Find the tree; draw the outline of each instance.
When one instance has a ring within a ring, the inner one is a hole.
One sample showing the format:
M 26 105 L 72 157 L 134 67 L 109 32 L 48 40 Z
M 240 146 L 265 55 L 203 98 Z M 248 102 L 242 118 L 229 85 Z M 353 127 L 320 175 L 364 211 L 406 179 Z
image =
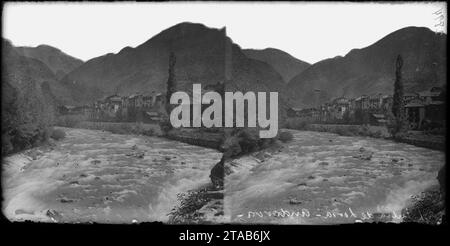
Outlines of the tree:
M 401 55 L 398 55 L 396 61 L 396 67 L 394 87 L 394 91 L 392 108 L 388 128 L 391 134 L 394 138 L 398 138 L 405 134 L 407 130 L 407 121 L 405 111 L 403 96 L 404 92 L 403 91 L 402 70 L 403 62 Z
M 170 115 L 172 108 L 170 103 L 170 99 L 172 95 L 175 91 L 176 90 L 175 71 L 176 57 L 174 53 L 170 51 L 169 60 L 168 76 L 166 94 L 166 99 L 165 106 L 166 114 L 164 118 L 160 123 L 161 130 L 165 133 L 166 133 L 172 129 L 172 126 L 170 122 Z
M 170 51 L 169 62 L 168 77 L 166 95 L 166 111 L 169 116 L 170 114 L 171 109 L 170 104 L 170 100 L 171 96 L 175 91 L 176 87 L 175 76 L 175 70 L 176 58 L 174 53 Z

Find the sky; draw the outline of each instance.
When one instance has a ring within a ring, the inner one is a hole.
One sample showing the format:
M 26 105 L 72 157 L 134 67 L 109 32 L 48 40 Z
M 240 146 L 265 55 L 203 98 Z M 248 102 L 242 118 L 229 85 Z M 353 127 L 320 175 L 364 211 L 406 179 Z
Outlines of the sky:
M 202 23 L 209 27 L 220 28 L 226 26 L 228 36 L 243 48 L 263 49 L 270 47 L 280 49 L 306 62 L 313 63 L 340 55 L 344 55 L 354 48 L 362 48 L 370 45 L 392 32 L 407 26 L 420 26 L 427 27 L 434 31 L 447 33 L 447 15 L 445 3 L 406 3 L 402 4 L 348 3 L 250 3 L 198 3 L 113 3 L 5 3 L 3 7 L 3 37 L 10 40 L 16 46 L 34 46 L 45 44 L 56 47 L 68 54 L 85 61 L 109 53 L 116 53 L 126 46 L 136 47 L 163 30 L 181 22 Z

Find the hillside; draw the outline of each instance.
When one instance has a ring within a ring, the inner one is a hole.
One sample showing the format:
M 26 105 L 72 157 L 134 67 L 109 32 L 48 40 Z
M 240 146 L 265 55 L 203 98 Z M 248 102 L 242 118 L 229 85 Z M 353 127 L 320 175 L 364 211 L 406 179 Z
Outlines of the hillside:
M 272 48 L 267 48 L 262 50 L 252 49 L 243 49 L 244 54 L 250 58 L 257 60 L 263 61 L 270 65 L 282 76 L 284 81 L 287 83 L 295 76 L 303 71 L 310 66 L 310 64 L 294 57 L 284 51 Z
M 16 50 L 20 55 L 36 59 L 42 62 L 49 67 L 51 71 L 55 74 L 56 78 L 60 79 L 67 74 L 83 63 L 83 61 L 66 54 L 60 50 L 51 46 L 47 45 L 40 45 L 36 47 L 16 47 Z
M 203 85 L 214 84 L 228 80 L 227 87 L 231 89 L 262 91 L 283 91 L 285 84 L 279 73 L 266 63 L 248 58 L 237 45 L 231 44 L 231 40 L 224 35 L 224 30 L 209 28 L 201 24 L 187 23 L 180 23 L 161 32 L 142 44 L 134 48 L 126 47 L 116 54 L 109 54 L 89 60 L 63 78 L 61 82 L 71 88 L 72 98 L 79 104 L 89 103 L 106 95 L 117 93 L 123 95 L 156 91 L 165 92 L 168 73 L 168 64 L 169 54 L 172 50 L 176 56 L 175 75 L 179 91 L 191 89 L 193 83 L 199 83 Z
M 56 82 L 54 75 L 45 64 L 37 60 L 19 55 L 8 41 L 2 39 L 2 130 L 2 154 L 6 154 L 32 146 L 36 143 L 45 140 L 48 135 L 48 130 L 53 121 L 55 106 L 55 99 L 49 87 Z
M 352 50 L 347 55 L 324 60 L 314 64 L 293 78 L 288 84 L 289 92 L 298 99 L 292 102 L 299 107 L 308 107 L 323 103 L 333 98 L 342 96 L 354 97 L 366 94 L 382 93 L 387 94 L 392 94 L 395 69 L 395 59 L 398 54 L 402 55 L 404 61 L 403 72 L 405 91 L 419 91 L 428 89 L 433 86 L 443 86 L 446 82 L 446 35 L 435 33 L 427 28 L 419 27 L 406 27 L 390 34 L 373 44 L 365 48 Z

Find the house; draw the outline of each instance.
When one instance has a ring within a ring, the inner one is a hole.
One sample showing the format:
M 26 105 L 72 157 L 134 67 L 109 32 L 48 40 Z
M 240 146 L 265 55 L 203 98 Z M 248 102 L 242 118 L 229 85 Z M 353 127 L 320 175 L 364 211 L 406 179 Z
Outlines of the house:
M 409 102 L 409 101 L 414 99 L 419 98 L 419 94 L 417 93 L 406 92 L 405 94 L 404 92 L 403 99 L 405 103 Z
M 414 129 L 421 128 L 423 121 L 425 117 L 425 104 L 418 96 L 417 98 L 411 99 L 405 104 L 405 108 L 407 117 L 409 124 L 410 129 Z
M 384 95 L 382 98 L 382 109 L 384 112 L 389 111 L 391 110 L 393 101 L 393 97 L 390 95 Z
M 65 105 L 61 105 L 57 107 L 57 112 L 62 115 L 69 115 L 84 114 L 85 112 L 89 107 L 84 105 L 82 106 Z
M 287 109 L 287 113 L 288 117 L 296 117 L 300 116 L 302 109 L 300 108 L 290 107 Z
M 365 110 L 369 108 L 369 97 L 367 95 L 363 95 L 355 99 L 355 109 L 360 109 Z
M 341 98 L 336 98 L 332 103 L 333 111 L 334 115 L 333 113 L 334 118 L 339 119 L 343 119 L 343 117 L 346 111 L 350 109 L 350 103 L 348 99 L 343 97 L 339 97 Z
M 382 108 L 383 100 L 383 95 L 380 93 L 378 93 L 378 94 L 370 96 L 368 99 L 369 100 L 369 104 L 368 106 L 369 110 L 374 111 L 378 111 Z
M 386 125 L 387 121 L 385 114 L 379 113 L 371 113 L 370 116 L 370 124 L 372 125 L 376 125 L 380 126 L 382 125 Z

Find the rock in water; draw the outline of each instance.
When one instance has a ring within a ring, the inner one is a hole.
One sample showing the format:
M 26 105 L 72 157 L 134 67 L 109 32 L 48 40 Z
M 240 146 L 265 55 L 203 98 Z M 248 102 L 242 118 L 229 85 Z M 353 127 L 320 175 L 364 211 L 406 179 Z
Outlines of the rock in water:
M 440 190 L 442 194 L 442 197 L 445 197 L 446 187 L 446 173 L 445 166 L 446 165 L 442 166 L 438 173 L 438 174 L 437 178 L 440 186 Z
M 211 181 L 216 188 L 221 188 L 223 187 L 224 177 L 224 161 L 222 157 L 222 160 L 219 162 L 211 169 L 210 176 Z
M 52 219 L 52 221 L 56 222 L 61 221 L 62 217 L 62 215 L 58 212 L 56 210 L 50 209 L 48 211 L 47 209 L 46 215 Z

